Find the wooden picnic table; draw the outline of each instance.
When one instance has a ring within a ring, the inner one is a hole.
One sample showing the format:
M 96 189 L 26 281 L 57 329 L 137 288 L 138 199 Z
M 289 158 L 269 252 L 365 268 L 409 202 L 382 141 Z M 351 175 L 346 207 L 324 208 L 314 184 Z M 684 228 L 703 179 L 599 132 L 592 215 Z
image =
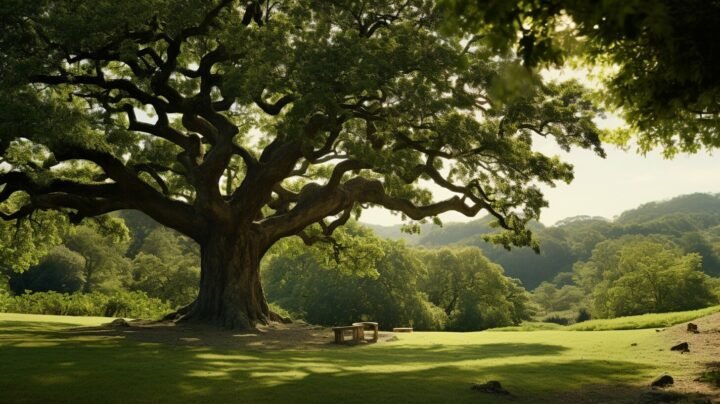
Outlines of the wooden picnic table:
M 354 325 L 352 326 L 361 326 L 363 327 L 362 332 L 362 336 L 364 340 L 364 331 L 367 329 L 373 331 L 373 336 L 370 341 L 373 342 L 378 342 L 379 326 L 377 322 L 357 322 L 352 324 Z
M 338 344 L 349 342 L 356 344 L 362 342 L 378 342 L 379 326 L 377 322 L 357 322 L 349 326 L 340 326 L 332 327 L 334 334 L 334 342 Z M 369 339 L 365 339 L 365 329 L 372 331 L 374 335 Z M 349 334 L 352 338 L 350 339 L 345 339 Z
M 364 326 L 360 325 L 353 325 L 351 326 L 342 326 L 332 327 L 333 332 L 334 330 L 335 343 L 340 344 L 347 342 L 357 343 L 361 342 L 364 338 Z M 345 337 L 349 332 L 352 337 L 350 340 L 346 340 Z

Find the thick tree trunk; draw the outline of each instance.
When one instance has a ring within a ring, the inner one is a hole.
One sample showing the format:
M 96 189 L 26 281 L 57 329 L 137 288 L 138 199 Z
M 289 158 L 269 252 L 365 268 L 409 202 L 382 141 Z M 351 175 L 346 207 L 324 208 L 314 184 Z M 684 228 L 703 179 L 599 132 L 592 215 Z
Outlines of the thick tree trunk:
M 260 262 L 264 251 L 256 240 L 244 232 L 236 237 L 230 237 L 219 234 L 211 236 L 201 247 L 201 277 L 199 295 L 195 302 L 179 312 L 179 321 L 188 321 L 214 324 L 225 328 L 238 329 L 252 329 L 259 323 L 266 324 L 274 317 L 270 312 L 262 289 L 259 270 Z

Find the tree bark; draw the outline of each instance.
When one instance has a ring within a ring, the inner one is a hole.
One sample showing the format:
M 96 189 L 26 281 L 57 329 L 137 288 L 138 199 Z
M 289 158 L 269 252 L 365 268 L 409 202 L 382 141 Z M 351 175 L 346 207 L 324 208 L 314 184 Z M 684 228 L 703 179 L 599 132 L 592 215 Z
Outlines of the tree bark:
M 251 232 L 238 232 L 233 236 L 219 234 L 211 235 L 201 246 L 201 276 L 199 293 L 195 302 L 178 312 L 177 320 L 181 322 L 185 321 L 207 323 L 230 329 L 253 329 L 258 324 L 266 324 L 271 320 L 279 319 L 270 312 L 262 288 L 259 269 L 261 260 L 265 250 Z

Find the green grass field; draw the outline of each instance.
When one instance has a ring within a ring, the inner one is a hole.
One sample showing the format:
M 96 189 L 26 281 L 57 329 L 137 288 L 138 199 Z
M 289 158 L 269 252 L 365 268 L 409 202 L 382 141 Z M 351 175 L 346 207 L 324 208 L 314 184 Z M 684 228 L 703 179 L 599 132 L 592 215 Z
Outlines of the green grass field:
M 715 313 L 720 312 L 720 306 L 715 306 L 691 311 L 668 313 L 653 313 L 635 316 L 621 317 L 620 318 L 592 320 L 567 326 L 569 330 L 584 331 L 619 330 L 669 327 L 670 326 L 686 322 Z
M 587 391 L 602 391 L 602 386 L 642 386 L 664 371 L 676 372 L 678 353 L 672 353 L 654 330 L 606 331 L 578 332 L 562 330 L 523 332 L 425 333 L 399 334 L 396 341 L 352 347 L 323 346 L 315 349 L 254 350 L 204 346 L 199 347 L 143 342 L 120 336 L 107 336 L 66 331 L 69 327 L 98 325 L 110 319 L 7 314 L 0 314 L 0 402 L 382 402 L 537 402 Z M 471 383 L 498 380 L 517 397 L 512 401 L 471 391 Z
M 566 326 L 562 326 L 554 323 L 534 322 L 525 322 L 518 326 L 503 327 L 490 330 L 493 331 L 528 331 L 551 330 L 584 331 L 630 330 L 667 327 L 686 322 L 720 312 L 720 305 L 701 309 L 688 311 L 668 313 L 654 313 L 609 319 L 600 319 L 587 321 Z

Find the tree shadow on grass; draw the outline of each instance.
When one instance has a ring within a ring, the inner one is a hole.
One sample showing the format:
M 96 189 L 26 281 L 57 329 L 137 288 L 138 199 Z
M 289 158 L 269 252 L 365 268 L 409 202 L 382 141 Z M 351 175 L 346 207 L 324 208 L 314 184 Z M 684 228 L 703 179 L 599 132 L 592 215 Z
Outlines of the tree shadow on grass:
M 50 323 L 42 322 L 20 321 L 0 321 L 0 335 L 26 334 L 29 332 L 44 334 L 68 329 L 72 327 L 77 327 L 77 324 L 65 323 Z
M 567 348 L 559 345 L 536 343 L 500 343 L 453 345 L 404 345 L 400 342 L 346 349 L 278 350 L 228 349 L 209 346 L 192 346 L 149 343 L 115 335 L 43 331 L 44 323 L 0 326 L 0 388 L 6 401 L 155 402 L 505 402 L 584 402 L 582 386 L 611 386 L 615 392 L 597 396 L 603 389 L 590 390 L 597 397 L 639 397 L 643 389 L 626 386 L 644 382 L 651 370 L 647 365 L 624 361 L 582 360 L 563 356 Z M 515 396 L 506 398 L 471 391 L 470 385 L 497 379 Z
M 472 384 L 498 379 L 513 394 L 512 401 L 529 402 L 546 402 L 545 398 L 556 399 L 568 390 L 573 390 L 585 384 L 613 385 L 635 380 L 646 370 L 634 363 L 597 361 L 572 361 L 560 363 L 535 362 L 511 364 L 483 364 L 483 359 L 469 364 L 442 357 L 430 357 L 432 349 L 395 357 L 390 364 L 368 357 L 351 358 L 334 351 L 318 351 L 290 354 L 252 354 L 204 348 L 183 348 L 177 349 L 133 344 L 109 348 L 103 344 L 82 347 L 72 346 L 38 347 L 32 348 L 0 347 L 3 357 L 18 361 L 11 374 L 0 374 L 0 388 L 9 402 L 20 401 L 143 402 L 406 402 L 503 402 L 507 399 L 470 390 Z M 518 344 L 512 344 L 507 349 L 516 350 Z

